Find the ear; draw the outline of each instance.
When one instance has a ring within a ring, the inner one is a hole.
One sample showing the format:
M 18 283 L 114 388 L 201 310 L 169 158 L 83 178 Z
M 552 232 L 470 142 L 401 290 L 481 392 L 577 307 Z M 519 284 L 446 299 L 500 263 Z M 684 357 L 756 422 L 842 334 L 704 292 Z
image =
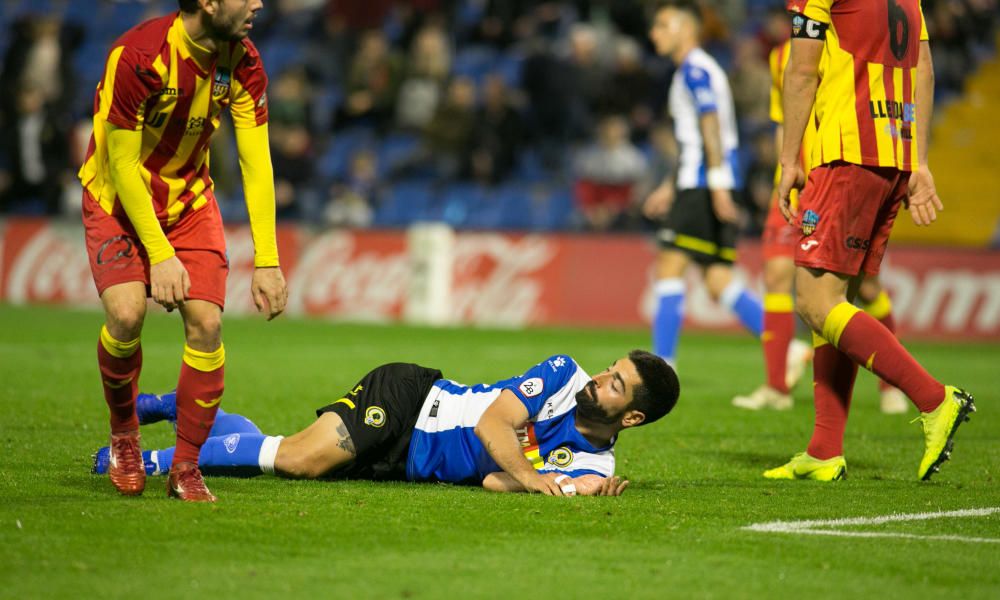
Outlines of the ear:
M 621 424 L 623 429 L 640 425 L 647 419 L 644 413 L 638 410 L 630 410 L 622 417 Z
M 203 11 L 211 16 L 214 16 L 218 9 L 218 4 L 217 0 L 199 0 L 199 4 Z

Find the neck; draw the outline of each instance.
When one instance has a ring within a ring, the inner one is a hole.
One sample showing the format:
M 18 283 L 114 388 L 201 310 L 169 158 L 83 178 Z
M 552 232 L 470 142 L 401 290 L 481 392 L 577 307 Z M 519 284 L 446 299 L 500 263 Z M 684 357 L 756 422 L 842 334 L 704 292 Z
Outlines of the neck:
M 217 52 L 217 43 L 215 39 L 211 37 L 209 33 L 204 26 L 202 20 L 202 16 L 201 12 L 189 13 L 181 11 L 181 18 L 184 29 L 190 39 L 193 43 L 210 52 Z
M 575 420 L 575 426 L 578 432 L 589 442 L 596 447 L 599 448 L 609 445 L 612 439 L 621 429 L 620 423 L 607 424 L 590 421 L 583 418 L 577 413 Z
M 693 40 L 687 39 L 680 43 L 671 56 L 672 61 L 678 66 L 682 64 L 690 52 L 698 46 Z

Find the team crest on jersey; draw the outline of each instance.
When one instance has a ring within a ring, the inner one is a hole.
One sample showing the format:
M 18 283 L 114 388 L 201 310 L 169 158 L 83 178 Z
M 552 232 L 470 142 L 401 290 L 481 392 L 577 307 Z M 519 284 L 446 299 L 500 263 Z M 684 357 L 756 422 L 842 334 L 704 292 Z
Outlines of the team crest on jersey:
M 224 438 L 223 443 L 227 453 L 231 454 L 235 452 L 240 440 L 240 434 L 236 433 Z
M 381 407 L 373 406 L 367 409 L 365 413 L 365 424 L 375 428 L 380 428 L 386 423 L 386 413 Z
M 820 216 L 812 210 L 806 210 L 803 216 L 801 229 L 804 235 L 811 235 L 815 231 L 820 220 Z
M 525 397 L 531 398 L 541 394 L 544 388 L 544 384 L 542 378 L 534 377 L 524 381 L 519 385 L 519 389 Z
M 555 467 L 563 469 L 571 465 L 574 458 L 573 452 L 568 448 L 564 446 L 561 446 L 550 452 L 547 458 L 547 462 Z
M 212 94 L 214 98 L 224 97 L 229 95 L 230 87 L 231 75 L 229 70 L 219 66 L 214 74 Z

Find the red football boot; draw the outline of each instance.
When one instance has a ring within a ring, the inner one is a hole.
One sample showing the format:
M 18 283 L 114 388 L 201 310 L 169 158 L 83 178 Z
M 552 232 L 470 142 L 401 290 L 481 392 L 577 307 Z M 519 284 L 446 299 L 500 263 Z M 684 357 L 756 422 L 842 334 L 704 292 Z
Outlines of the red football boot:
M 204 482 L 202 474 L 195 464 L 188 462 L 184 462 L 172 465 L 167 482 L 168 496 L 177 498 L 189 502 L 215 502 L 216 498 L 208 489 Z
M 111 435 L 109 463 L 108 473 L 113 484 L 121 494 L 129 496 L 141 495 L 144 491 L 146 476 L 140 445 L 140 435 L 138 431 Z

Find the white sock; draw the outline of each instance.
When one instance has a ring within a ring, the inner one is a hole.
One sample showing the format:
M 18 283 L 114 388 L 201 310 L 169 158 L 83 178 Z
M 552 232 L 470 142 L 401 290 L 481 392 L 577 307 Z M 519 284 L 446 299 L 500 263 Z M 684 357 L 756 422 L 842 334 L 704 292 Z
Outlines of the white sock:
M 746 288 L 740 281 L 733 280 L 723 291 L 720 296 L 720 303 L 729 310 L 732 310 L 740 296 Z
M 258 463 L 262 472 L 266 474 L 274 474 L 274 464 L 279 446 L 284 436 L 267 436 L 262 443 L 258 458 Z

